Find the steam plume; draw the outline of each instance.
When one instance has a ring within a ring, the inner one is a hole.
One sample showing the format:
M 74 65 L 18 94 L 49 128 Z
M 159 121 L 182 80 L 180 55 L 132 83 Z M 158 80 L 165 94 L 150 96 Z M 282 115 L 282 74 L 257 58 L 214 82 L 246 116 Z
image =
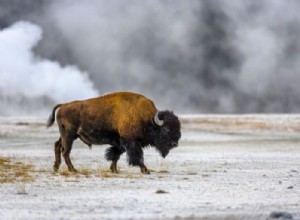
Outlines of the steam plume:
M 59 63 L 41 58 L 37 56 L 32 52 L 32 48 L 36 45 L 41 38 L 42 33 L 41 29 L 37 26 L 27 22 L 19 22 L 8 28 L 4 29 L 0 32 L 0 49 L 1 53 L 0 78 L 0 91 L 1 113 L 6 114 L 17 113 L 13 111 L 17 107 L 17 111 L 27 115 L 31 111 L 37 110 L 36 113 L 46 109 L 40 109 L 46 104 L 52 104 L 55 102 L 65 102 L 74 99 L 80 99 L 98 95 L 85 72 L 80 72 L 78 68 L 74 66 L 70 66 L 62 67 Z
M 89 78 L 101 94 L 117 90 L 131 90 L 144 93 L 155 101 L 159 108 L 170 108 L 180 113 L 210 113 L 299 112 L 300 106 L 300 73 L 300 37 L 300 5 L 298 0 L 263 0 L 259 1 L 195 0 L 186 1 L 178 0 L 167 1 L 155 0 L 148 1 L 132 0 L 114 0 L 110 1 L 100 0 L 81 1 L 63 0 L 40 0 L 38 5 L 35 1 L 20 1 L 13 5 L 3 4 L 2 15 L 0 9 L 0 21 L 4 21 L 2 26 L 7 26 L 21 19 L 26 19 L 41 26 L 45 34 L 40 42 L 34 50 L 39 56 L 59 61 L 63 65 L 72 64 L 87 72 Z

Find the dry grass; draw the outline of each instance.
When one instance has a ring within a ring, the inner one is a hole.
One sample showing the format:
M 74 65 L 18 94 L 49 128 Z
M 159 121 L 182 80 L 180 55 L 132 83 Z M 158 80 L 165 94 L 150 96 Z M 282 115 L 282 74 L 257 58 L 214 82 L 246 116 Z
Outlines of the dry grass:
M 77 172 L 69 172 L 67 168 L 63 169 L 59 172 L 60 175 L 66 177 L 75 177 L 79 178 L 83 176 L 87 177 L 85 178 L 90 178 L 94 176 L 99 177 L 111 177 L 109 176 L 114 174 L 110 174 L 110 170 L 101 170 L 100 173 L 96 170 L 91 169 L 89 168 L 83 167 L 78 169 L 77 168 Z
M 192 119 L 184 118 L 181 119 L 182 125 L 183 128 L 192 129 L 197 129 L 209 131 L 213 131 L 217 130 L 227 132 L 225 133 L 237 132 L 241 132 L 249 130 L 258 132 L 270 130 L 274 131 L 283 132 L 300 132 L 300 127 L 298 119 L 291 120 L 287 118 L 281 117 L 276 117 L 271 120 L 266 117 L 252 116 L 215 117 L 208 116 L 206 117 L 201 117 Z
M 106 178 L 117 178 L 134 179 L 140 178 L 144 175 L 139 173 L 138 174 L 130 172 L 126 173 L 120 173 L 120 171 L 116 174 L 117 173 L 112 173 L 111 170 L 107 169 L 102 169 L 98 170 L 96 175 L 95 176 L 103 179 Z
M 71 172 L 67 170 L 69 169 L 66 168 L 62 169 L 59 173 L 60 175 L 65 177 L 67 178 L 71 177 L 70 178 L 76 177 L 74 178 L 80 178 L 80 176 L 82 173 L 81 174 L 80 170 L 76 172 Z
M 31 164 L 26 164 L 20 161 L 16 161 L 14 158 L 0 157 L 0 183 L 15 183 L 13 182 L 22 183 L 31 182 L 35 180 L 37 176 L 41 174 L 45 175 L 48 174 L 59 175 L 65 177 L 69 181 L 74 181 L 73 178 L 77 179 L 76 181 L 82 177 L 89 178 L 97 177 L 102 179 L 109 178 L 118 178 L 133 179 L 142 178 L 144 175 L 140 173 L 135 173 L 137 172 L 130 169 L 126 172 L 112 173 L 110 169 L 92 169 L 85 167 L 81 167 L 75 172 L 69 172 L 67 168 L 61 169 L 58 173 L 54 173 L 50 170 L 46 168 L 41 168 L 35 167 Z M 160 169 L 157 173 L 168 173 L 168 171 L 164 169 Z
M 161 169 L 157 172 L 160 173 L 171 173 L 167 170 L 165 169 Z
M 74 174 L 65 169 L 63 169 L 60 173 L 60 175 L 67 177 L 72 176 L 70 175 Z
M 30 182 L 34 180 L 34 178 L 30 173 L 34 171 L 34 169 L 33 165 L 24 163 L 19 161 L 15 161 L 11 158 L 0 157 L 0 183 L 5 183 L 22 182 Z
M 87 178 L 91 177 L 92 173 L 93 173 L 91 169 L 85 168 L 81 168 L 83 169 L 78 170 L 78 173 L 85 176 Z
M 85 176 L 87 178 L 91 178 L 93 176 L 98 176 L 95 173 L 98 171 L 88 168 L 85 167 L 77 169 L 77 172 L 72 172 L 68 171 L 68 169 L 67 168 L 63 169 L 59 172 L 60 175 L 66 177 L 75 177 L 80 178 L 78 177 Z
M 110 172 L 112 171 L 108 170 L 102 169 L 104 170 L 100 170 L 100 171 L 97 176 L 97 177 L 104 178 L 111 178 L 115 176 L 116 175 Z

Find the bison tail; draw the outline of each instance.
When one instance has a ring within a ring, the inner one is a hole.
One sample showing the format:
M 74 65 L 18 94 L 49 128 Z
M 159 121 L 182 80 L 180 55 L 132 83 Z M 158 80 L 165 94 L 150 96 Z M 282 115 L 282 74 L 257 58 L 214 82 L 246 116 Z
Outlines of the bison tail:
M 47 122 L 47 128 L 48 128 L 53 125 L 53 124 L 55 121 L 55 113 L 56 109 L 62 106 L 62 104 L 59 104 L 57 105 L 53 108 L 52 113 L 51 113 Z

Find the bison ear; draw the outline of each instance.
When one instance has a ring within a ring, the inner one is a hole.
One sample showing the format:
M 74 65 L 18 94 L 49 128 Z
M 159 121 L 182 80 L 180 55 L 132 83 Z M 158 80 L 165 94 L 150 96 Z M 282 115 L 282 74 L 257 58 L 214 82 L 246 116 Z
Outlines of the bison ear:
M 161 126 L 163 126 L 164 122 L 162 119 L 162 116 L 160 112 L 159 111 L 155 114 L 154 119 L 154 121 L 156 125 Z

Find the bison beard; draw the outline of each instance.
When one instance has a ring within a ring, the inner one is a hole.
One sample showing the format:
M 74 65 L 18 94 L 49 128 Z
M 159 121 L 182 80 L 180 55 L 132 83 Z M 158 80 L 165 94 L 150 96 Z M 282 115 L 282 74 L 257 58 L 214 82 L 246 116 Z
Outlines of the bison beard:
M 112 145 L 106 151 L 105 156 L 108 161 L 112 161 L 110 168 L 113 173 L 117 173 L 117 163 L 121 154 L 126 151 L 129 165 L 139 166 L 142 173 L 149 174 L 150 172 L 144 164 L 143 147 L 152 146 L 156 148 L 162 157 L 166 157 L 171 149 L 177 146 L 181 135 L 180 128 L 180 123 L 177 116 L 171 111 L 158 111 L 152 101 L 145 97 L 139 94 L 127 92 L 119 92 L 110 94 L 97 98 L 80 101 L 76 101 L 64 104 L 59 104 L 54 107 L 48 121 L 47 126 L 49 127 L 55 122 L 55 111 L 59 109 L 57 113 L 57 122 L 60 134 L 60 138 L 54 143 L 55 158 L 55 162 L 53 167 L 54 171 L 58 171 L 61 161 L 61 153 L 67 165 L 69 171 L 75 172 L 76 171 L 70 159 L 70 154 L 72 147 L 73 141 L 78 138 L 90 147 L 93 144 L 107 144 Z

